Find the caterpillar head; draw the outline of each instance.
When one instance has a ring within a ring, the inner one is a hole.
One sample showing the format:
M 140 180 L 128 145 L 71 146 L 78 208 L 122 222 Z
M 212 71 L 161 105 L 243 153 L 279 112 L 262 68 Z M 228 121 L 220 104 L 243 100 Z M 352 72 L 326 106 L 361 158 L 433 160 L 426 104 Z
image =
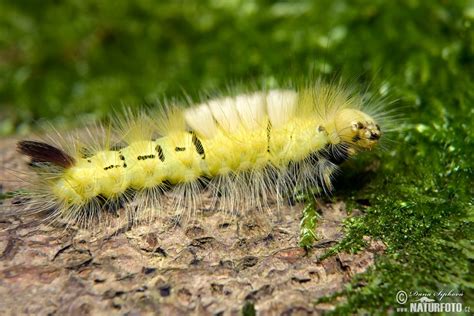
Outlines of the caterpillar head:
M 363 150 L 370 150 L 377 145 L 382 134 L 380 127 L 371 116 L 355 109 L 343 109 L 336 114 L 335 121 L 336 131 L 340 139 L 344 142 L 352 145 L 356 148 Z

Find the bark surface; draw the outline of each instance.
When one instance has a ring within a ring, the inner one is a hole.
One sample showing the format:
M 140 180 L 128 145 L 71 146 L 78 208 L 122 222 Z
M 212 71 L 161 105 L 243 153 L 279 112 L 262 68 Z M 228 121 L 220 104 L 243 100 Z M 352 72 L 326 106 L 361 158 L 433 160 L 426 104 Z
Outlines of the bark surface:
M 298 247 L 301 206 L 285 207 L 278 212 L 271 225 L 254 217 L 233 218 L 214 211 L 199 212 L 192 220 L 180 225 L 171 218 L 164 218 L 151 224 L 134 226 L 118 225 L 94 234 L 81 229 L 47 226 L 38 217 L 2 216 L 0 222 L 0 314 L 83 315 L 137 315 L 154 314 L 167 315 L 190 314 L 215 315 L 240 315 L 244 304 L 253 303 L 257 313 L 263 315 L 296 315 L 317 314 L 334 307 L 328 304 L 313 305 L 316 299 L 343 289 L 353 275 L 364 271 L 374 263 L 374 257 L 384 249 L 380 243 L 372 241 L 367 249 L 355 255 L 341 253 L 323 260 L 318 258 L 343 237 L 341 222 L 347 217 L 344 202 L 322 205 L 317 232 L 319 239 L 309 253 Z M 3 193 L 21 188 L 28 176 L 25 160 L 15 152 L 15 140 L 1 140 L 0 145 L 0 183 Z M 2 209 L 18 207 L 14 198 L 1 201 Z

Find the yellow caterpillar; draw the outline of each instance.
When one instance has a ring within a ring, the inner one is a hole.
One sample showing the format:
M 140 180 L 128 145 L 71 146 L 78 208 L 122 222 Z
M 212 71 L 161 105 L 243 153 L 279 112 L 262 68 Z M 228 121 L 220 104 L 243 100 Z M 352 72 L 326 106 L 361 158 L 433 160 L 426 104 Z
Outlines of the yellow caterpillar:
M 138 206 L 132 212 L 139 217 L 141 213 L 157 212 L 166 207 L 178 214 L 201 207 L 200 192 L 207 189 L 213 201 L 226 211 L 242 208 L 262 208 L 269 199 L 279 200 L 295 188 L 319 187 L 327 191 L 331 190 L 331 179 L 339 164 L 363 150 L 370 150 L 377 144 L 382 133 L 377 121 L 377 104 L 366 100 L 365 96 L 356 94 L 340 85 L 319 83 L 296 90 L 269 90 L 212 99 L 190 107 L 170 106 L 153 116 L 133 115 L 124 120 L 118 120 L 113 132 L 105 136 L 96 136 L 103 140 L 88 144 L 78 138 L 69 139 L 61 148 L 37 141 L 20 141 L 17 150 L 31 158 L 31 164 L 38 174 L 38 181 L 33 189 L 35 207 L 40 210 L 53 209 L 51 217 L 89 225 L 92 217 L 98 217 L 116 200 L 138 201 Z M 163 196 L 172 197 L 174 204 L 163 206 Z

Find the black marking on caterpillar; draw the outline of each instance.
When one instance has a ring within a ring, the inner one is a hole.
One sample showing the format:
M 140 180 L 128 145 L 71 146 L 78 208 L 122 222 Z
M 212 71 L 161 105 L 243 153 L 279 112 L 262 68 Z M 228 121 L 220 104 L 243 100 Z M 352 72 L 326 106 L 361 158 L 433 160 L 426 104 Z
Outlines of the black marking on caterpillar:
M 202 159 L 205 159 L 205 153 L 204 148 L 201 141 L 194 132 L 191 132 L 192 136 L 192 141 L 195 147 L 197 153 L 202 156 Z
M 137 157 L 137 160 L 141 160 L 154 159 L 156 156 L 152 154 L 148 155 L 141 155 Z
M 110 150 L 113 151 L 118 151 L 122 150 L 122 149 L 127 147 L 128 146 L 124 143 L 117 143 L 110 147 Z
M 175 151 L 178 152 L 184 151 L 187 149 L 184 147 L 175 147 Z
M 86 159 L 91 157 L 95 154 L 89 149 L 84 147 L 82 147 L 79 151 L 81 155 L 82 158 Z
M 105 172 L 106 171 L 114 168 L 118 168 L 121 166 L 119 165 L 110 165 L 106 167 L 104 167 Z
M 267 130 L 267 153 L 270 153 L 270 149 L 271 135 L 272 125 L 270 119 L 268 122 L 266 132 Z
M 159 160 L 160 159 L 163 163 L 165 160 L 165 158 L 162 147 L 159 145 L 158 144 L 155 148 L 155 149 L 158 153 Z

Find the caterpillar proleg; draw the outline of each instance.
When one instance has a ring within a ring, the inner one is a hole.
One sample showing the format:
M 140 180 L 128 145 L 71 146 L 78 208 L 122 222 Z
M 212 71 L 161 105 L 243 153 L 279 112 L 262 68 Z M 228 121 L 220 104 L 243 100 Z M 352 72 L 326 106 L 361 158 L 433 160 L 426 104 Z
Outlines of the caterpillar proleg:
M 126 118 L 115 120 L 112 128 L 99 128 L 104 135 L 96 135 L 97 131 L 91 132 L 93 142 L 76 136 L 65 137 L 58 146 L 36 141 L 22 141 L 18 143 L 18 151 L 31 158 L 31 166 L 36 171 L 37 179 L 29 190 L 31 207 L 35 211 L 50 211 L 50 218 L 88 226 L 117 204 L 124 205 L 131 218 L 153 218 L 158 212 L 165 211 L 187 216 L 203 206 L 202 191 L 208 192 L 211 206 L 230 212 L 240 209 L 264 209 L 269 200 L 280 201 L 295 189 L 315 187 L 327 192 L 332 191 L 332 178 L 341 163 L 360 152 L 375 148 L 382 134 L 383 119 L 377 110 L 380 104 L 339 84 L 328 84 L 319 82 L 297 89 L 263 90 L 212 99 L 187 107 L 172 104 L 155 114 L 129 114 Z

